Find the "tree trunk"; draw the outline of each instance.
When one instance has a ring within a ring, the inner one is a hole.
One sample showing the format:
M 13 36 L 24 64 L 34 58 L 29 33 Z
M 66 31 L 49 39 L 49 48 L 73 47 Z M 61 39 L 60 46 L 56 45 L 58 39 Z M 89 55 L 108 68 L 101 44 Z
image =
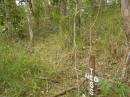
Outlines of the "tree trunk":
M 26 0 L 27 13 L 27 17 L 29 30 L 30 41 L 32 44 L 33 40 L 33 36 L 32 25 L 32 5 L 31 1 L 29 0 L 30 2 L 29 2 Z
M 67 1 L 65 0 L 61 0 L 60 3 L 60 11 L 62 15 L 66 15 L 67 9 Z
M 127 81 L 130 80 L 130 0 L 121 0 L 121 12 L 123 20 L 124 25 L 125 33 L 126 36 L 129 49 L 128 55 L 127 56 L 126 61 L 123 68 L 124 68 L 123 71 L 122 75 L 122 79 L 123 81 Z
M 13 28 L 10 15 L 9 12 L 9 8 L 8 10 L 9 6 L 9 5 L 6 0 L 3 0 L 4 9 L 5 13 L 4 11 L 5 15 L 5 25 L 8 31 L 8 40 L 9 42 L 13 40 Z
M 77 27 L 76 32 L 77 37 L 80 36 L 81 32 L 80 34 L 81 30 L 80 32 L 81 28 L 81 12 L 79 12 L 76 17 L 76 29 Z M 77 13 L 80 9 L 81 11 L 82 1 L 82 0 L 76 0 L 76 4 L 77 8 L 76 7 Z
M 48 12 L 49 15 L 51 15 L 52 9 L 52 5 L 50 0 L 45 1 L 47 2 Z

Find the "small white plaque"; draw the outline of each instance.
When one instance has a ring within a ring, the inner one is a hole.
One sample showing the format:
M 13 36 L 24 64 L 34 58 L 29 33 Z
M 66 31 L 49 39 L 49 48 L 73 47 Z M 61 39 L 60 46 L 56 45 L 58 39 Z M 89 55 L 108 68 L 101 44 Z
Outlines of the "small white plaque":
M 85 78 L 90 79 L 88 80 L 93 81 L 93 75 L 90 75 L 88 72 L 86 75 L 85 73 Z M 100 80 L 97 76 L 94 76 L 94 82 L 98 83 Z

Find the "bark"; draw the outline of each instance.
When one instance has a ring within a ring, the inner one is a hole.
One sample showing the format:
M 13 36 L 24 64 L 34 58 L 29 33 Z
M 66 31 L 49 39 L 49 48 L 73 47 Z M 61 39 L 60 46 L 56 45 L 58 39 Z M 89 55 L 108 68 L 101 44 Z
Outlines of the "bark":
M 124 26 L 126 38 L 127 38 L 127 41 L 129 49 L 128 54 L 126 60 L 126 62 L 124 64 L 122 76 L 122 80 L 124 81 L 128 81 L 130 78 L 130 0 L 121 0 L 121 12 Z

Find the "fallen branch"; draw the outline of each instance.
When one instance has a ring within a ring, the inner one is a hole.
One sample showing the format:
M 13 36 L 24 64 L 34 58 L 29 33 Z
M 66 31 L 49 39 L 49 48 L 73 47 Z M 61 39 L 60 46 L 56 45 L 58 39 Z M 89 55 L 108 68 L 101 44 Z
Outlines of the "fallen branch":
M 73 86 L 66 89 L 62 91 L 61 91 L 53 96 L 48 96 L 51 97 L 58 97 L 66 94 L 67 93 L 77 89 L 82 85 L 85 83 L 86 79 L 87 78 L 81 78 L 78 84 L 76 84 Z

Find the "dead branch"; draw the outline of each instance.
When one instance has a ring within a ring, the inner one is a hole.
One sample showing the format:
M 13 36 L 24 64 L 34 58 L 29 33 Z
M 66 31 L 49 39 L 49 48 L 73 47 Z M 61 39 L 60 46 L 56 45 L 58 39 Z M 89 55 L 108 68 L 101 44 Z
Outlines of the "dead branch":
M 59 92 L 59 93 L 56 94 L 52 96 L 48 96 L 51 97 L 57 97 L 65 95 L 67 93 L 77 89 L 82 85 L 85 83 L 86 79 L 87 78 L 81 78 L 79 82 L 79 84 L 75 84 L 75 85 L 64 90 Z

